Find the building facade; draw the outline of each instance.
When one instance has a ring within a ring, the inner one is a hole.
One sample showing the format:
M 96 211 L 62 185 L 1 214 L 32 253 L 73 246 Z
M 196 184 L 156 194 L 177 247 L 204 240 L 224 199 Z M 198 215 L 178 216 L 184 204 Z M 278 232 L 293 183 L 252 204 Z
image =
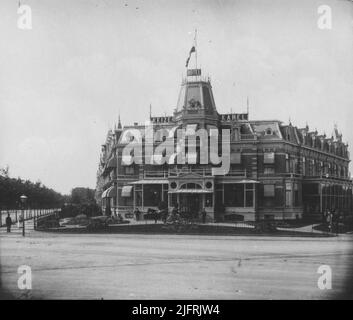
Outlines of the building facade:
M 304 218 L 320 220 L 326 210 L 335 210 L 345 215 L 352 214 L 352 182 L 349 171 L 349 158 L 348 145 L 343 140 L 336 127 L 332 136 L 321 135 L 316 131 L 311 131 L 308 126 L 301 128 L 275 120 L 250 121 L 248 113 L 219 114 L 214 99 L 210 80 L 201 77 L 199 71 L 196 76 L 189 77 L 182 82 L 177 105 L 171 116 L 155 117 L 150 116 L 150 124 L 135 124 L 122 127 L 120 120 L 117 126 L 108 132 L 106 141 L 102 146 L 97 178 L 96 199 L 106 214 L 121 214 L 127 218 L 132 217 L 132 212 L 137 208 L 142 212 L 165 205 L 170 209 L 177 204 L 181 213 L 186 216 L 196 217 L 205 209 L 209 221 L 280 219 L 299 219 Z M 215 174 L 214 170 L 222 165 L 200 160 L 206 152 L 211 159 L 211 131 L 220 133 L 217 144 L 219 157 L 225 153 L 223 149 L 227 146 L 230 152 L 226 154 L 230 169 L 223 174 Z M 180 138 L 177 134 L 178 130 L 185 132 L 184 161 L 179 162 L 176 156 L 172 157 L 166 151 L 170 147 L 176 151 L 180 145 Z M 134 143 L 140 147 L 141 152 L 125 151 Z M 206 135 L 210 133 L 202 143 L 196 132 L 201 129 Z M 160 151 L 146 161 L 147 149 Z M 230 133 L 225 137 L 221 136 L 222 131 Z M 153 138 L 149 138 L 151 129 Z

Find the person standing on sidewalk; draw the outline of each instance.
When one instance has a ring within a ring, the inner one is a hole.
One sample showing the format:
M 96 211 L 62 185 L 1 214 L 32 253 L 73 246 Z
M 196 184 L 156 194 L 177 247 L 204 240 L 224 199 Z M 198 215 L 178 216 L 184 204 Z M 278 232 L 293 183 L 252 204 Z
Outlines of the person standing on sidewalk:
M 7 233 L 11 232 L 12 219 L 11 218 L 9 212 L 8 215 L 6 219 L 7 232 L 9 232 Z
M 206 216 L 207 214 L 205 208 L 203 208 L 201 213 L 202 217 L 202 223 L 205 224 L 206 222 Z

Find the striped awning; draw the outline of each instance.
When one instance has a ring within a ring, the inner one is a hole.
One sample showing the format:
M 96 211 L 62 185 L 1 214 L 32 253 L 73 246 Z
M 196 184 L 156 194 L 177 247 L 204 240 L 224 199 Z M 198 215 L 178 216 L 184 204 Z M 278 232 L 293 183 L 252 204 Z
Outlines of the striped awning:
M 106 198 L 111 197 L 109 198 L 113 197 L 116 197 L 116 188 L 115 186 L 111 186 L 102 193 L 102 198 Z

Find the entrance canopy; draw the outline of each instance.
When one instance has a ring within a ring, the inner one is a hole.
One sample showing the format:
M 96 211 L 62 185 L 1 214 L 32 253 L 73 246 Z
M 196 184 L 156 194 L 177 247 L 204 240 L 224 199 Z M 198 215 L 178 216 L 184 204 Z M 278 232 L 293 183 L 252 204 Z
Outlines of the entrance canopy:
M 187 193 L 191 194 L 189 193 L 199 194 L 208 193 L 212 193 L 213 191 L 206 190 L 200 189 L 178 189 L 180 190 L 172 191 L 167 192 L 170 193 Z

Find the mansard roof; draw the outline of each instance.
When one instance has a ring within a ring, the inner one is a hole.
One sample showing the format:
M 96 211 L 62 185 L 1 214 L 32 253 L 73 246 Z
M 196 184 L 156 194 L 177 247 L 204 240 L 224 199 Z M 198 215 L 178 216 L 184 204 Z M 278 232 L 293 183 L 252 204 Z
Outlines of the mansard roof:
M 211 84 L 209 80 L 204 79 L 195 81 L 187 80 L 183 81 L 181 87 L 177 104 L 175 112 L 180 112 L 186 109 L 193 110 L 203 109 L 207 114 L 213 114 L 217 112 L 212 90 Z

